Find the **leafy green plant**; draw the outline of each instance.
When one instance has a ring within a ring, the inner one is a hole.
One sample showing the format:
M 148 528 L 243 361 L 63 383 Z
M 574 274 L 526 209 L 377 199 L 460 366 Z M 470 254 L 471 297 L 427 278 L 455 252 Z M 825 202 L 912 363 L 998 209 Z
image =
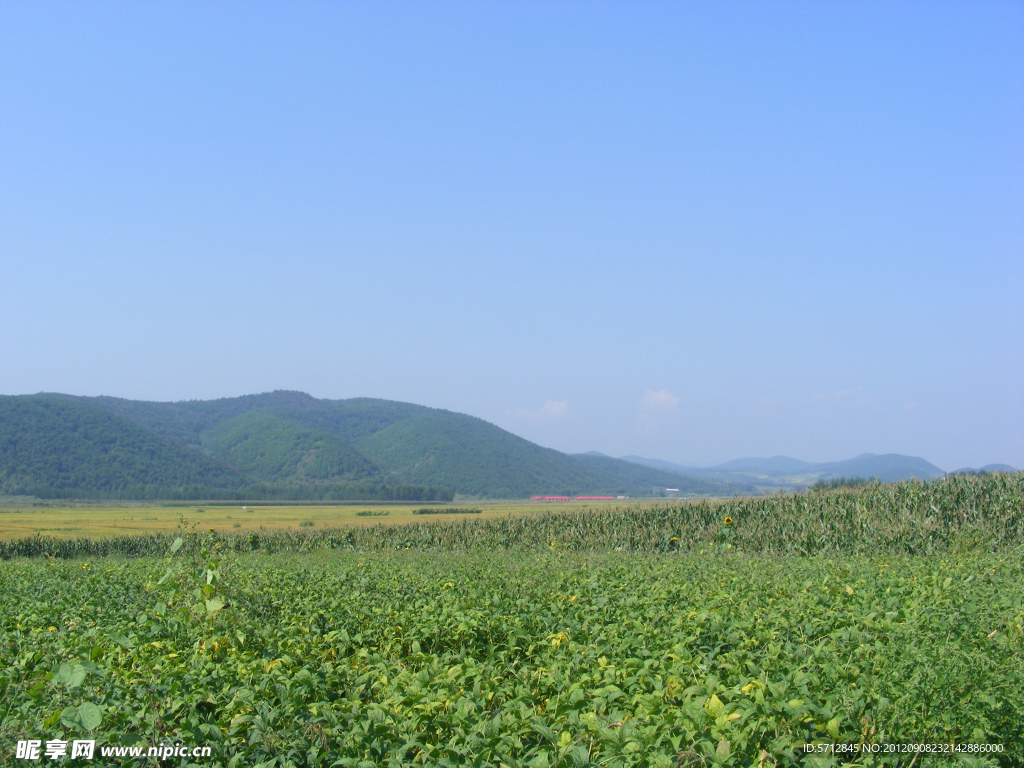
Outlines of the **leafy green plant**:
M 219 614 L 230 606 L 230 592 L 225 581 L 227 559 L 220 540 L 212 528 L 206 533 L 201 533 L 182 515 L 179 519 L 179 535 L 172 542 L 164 559 L 165 571 L 155 583 L 155 587 L 161 590 L 166 599 L 158 601 L 153 608 L 154 617 L 168 617 L 168 612 L 179 624 L 208 619 L 211 625 Z M 230 611 L 223 616 L 230 618 Z

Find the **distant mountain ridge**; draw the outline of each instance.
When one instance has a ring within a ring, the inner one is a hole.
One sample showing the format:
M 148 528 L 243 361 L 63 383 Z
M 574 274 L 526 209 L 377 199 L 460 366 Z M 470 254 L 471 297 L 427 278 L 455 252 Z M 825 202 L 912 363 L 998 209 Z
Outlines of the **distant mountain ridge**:
M 242 494 L 246 488 L 262 494 L 314 494 L 309 498 L 329 498 L 322 494 L 371 493 L 438 493 L 511 498 L 542 494 L 574 495 L 581 494 L 652 495 L 669 486 L 695 494 L 727 494 L 751 489 L 749 485 L 712 478 L 699 478 L 613 459 L 569 455 L 537 445 L 476 417 L 413 404 L 368 398 L 322 401 L 302 392 L 279 391 L 217 400 L 168 403 L 54 394 L 0 397 L 0 492 L 42 492 L 62 495 L 145 492 L 147 498 L 170 492 L 177 497 L 220 498 L 215 494 Z M 120 446 L 113 454 L 106 447 L 108 443 Z
M 671 488 L 683 495 L 729 495 L 807 486 L 819 480 L 860 477 L 890 482 L 913 477 L 929 479 L 943 476 L 939 468 L 919 457 L 865 454 L 842 462 L 814 463 L 783 456 L 739 459 L 703 469 L 634 456 L 618 459 L 595 452 L 567 454 L 535 444 L 476 417 L 419 405 L 371 398 L 321 400 L 301 392 L 277 391 L 209 401 L 156 402 L 51 394 L 0 397 L 0 492 L 111 498 L 247 498 L 363 498 L 450 499 L 453 494 L 495 498 L 518 498 L 533 495 L 659 495 Z M 1014 471 L 1007 465 L 989 465 L 979 471 Z
M 936 479 L 946 474 L 940 468 L 922 458 L 895 454 L 881 455 L 866 453 L 846 461 L 814 463 L 783 456 L 764 458 L 743 458 L 706 468 L 687 467 L 660 460 L 626 455 L 623 460 L 700 477 L 720 479 L 724 481 L 745 482 L 762 485 L 795 486 L 809 485 L 819 480 L 842 478 L 875 478 L 884 482 L 894 482 L 911 478 Z

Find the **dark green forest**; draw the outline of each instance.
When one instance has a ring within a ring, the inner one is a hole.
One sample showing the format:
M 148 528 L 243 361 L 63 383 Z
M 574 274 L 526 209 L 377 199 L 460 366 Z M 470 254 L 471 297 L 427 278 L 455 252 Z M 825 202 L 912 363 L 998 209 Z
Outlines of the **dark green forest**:
M 72 399 L 53 395 L 37 395 L 29 397 L 0 397 L 0 485 L 7 493 L 65 489 L 94 490 L 108 492 L 139 485 L 163 488 L 237 488 L 247 480 L 242 474 L 199 453 L 180 447 L 129 421 L 97 408 L 86 406 Z

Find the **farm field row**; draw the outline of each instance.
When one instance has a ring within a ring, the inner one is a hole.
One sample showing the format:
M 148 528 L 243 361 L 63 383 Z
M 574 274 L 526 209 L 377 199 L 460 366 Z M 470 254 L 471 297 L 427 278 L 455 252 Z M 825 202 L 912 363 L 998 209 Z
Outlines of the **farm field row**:
M 0 561 L 0 628 L 1 762 L 19 739 L 94 738 L 99 744 L 171 741 L 213 745 L 214 763 L 241 766 L 481 765 L 488 766 L 907 765 L 908 755 L 881 754 L 844 759 L 808 756 L 805 745 L 914 743 L 988 745 L 999 752 L 918 759 L 915 764 L 1018 766 L 1024 762 L 1022 637 L 1024 585 L 1021 551 L 916 557 L 811 557 L 638 555 L 559 552 L 223 554 L 213 538 L 164 558 Z
M 423 508 L 448 508 L 481 509 L 480 514 L 472 516 L 483 519 L 512 516 L 527 516 L 554 509 L 572 511 L 621 507 L 629 502 L 578 501 L 566 502 L 507 501 L 498 502 L 360 504 L 310 505 L 244 505 L 176 505 L 107 505 L 86 503 L 71 505 L 34 505 L 9 501 L 0 505 L 0 540 L 40 535 L 61 538 L 93 537 L 100 538 L 174 531 L 182 514 L 205 527 L 225 532 L 236 530 L 282 530 L 301 527 L 338 527 L 370 525 L 383 523 L 398 525 L 423 521 L 427 517 L 413 514 L 415 510 Z M 641 499 L 646 507 L 670 502 Z M 460 519 L 460 515 L 437 515 L 429 519 Z
M 927 483 L 915 482 L 752 498 L 621 506 L 492 506 L 482 514 L 414 515 L 415 507 L 401 507 L 394 515 L 361 517 L 359 513 L 393 510 L 323 507 L 324 515 L 348 515 L 345 524 L 334 525 L 335 519 L 305 520 L 313 511 L 296 507 L 258 508 L 233 523 L 237 510 L 167 508 L 160 531 L 108 536 L 97 535 L 99 521 L 90 529 L 94 535 L 66 530 L 59 536 L 41 534 L 0 539 L 0 559 L 20 556 L 93 557 L 118 554 L 129 557 L 162 555 L 177 535 L 178 515 L 191 516 L 186 528 L 212 536 L 224 551 L 280 553 L 332 549 L 368 551 L 403 550 L 440 552 L 563 549 L 568 551 L 705 554 L 716 551 L 792 555 L 940 554 L 947 552 L 1000 552 L 1024 542 L 1024 474 L 960 477 Z M 256 520 L 287 514 L 296 526 L 257 526 Z M 126 509 L 96 510 L 96 515 L 121 516 L 123 525 L 135 523 Z

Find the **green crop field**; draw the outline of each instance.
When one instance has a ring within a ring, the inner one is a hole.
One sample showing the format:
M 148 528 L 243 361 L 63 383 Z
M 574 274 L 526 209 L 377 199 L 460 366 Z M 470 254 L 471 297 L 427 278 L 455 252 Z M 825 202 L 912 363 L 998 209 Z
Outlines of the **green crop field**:
M 13 756 L 18 740 L 95 739 L 97 746 L 173 743 L 211 746 L 213 758 L 178 758 L 166 765 L 307 766 L 446 765 L 525 766 L 1021 765 L 1024 761 L 1024 548 L 1024 477 L 1003 475 L 726 502 L 487 519 L 462 519 L 341 527 L 234 533 L 189 526 L 176 533 L 105 539 L 45 538 L 0 542 L 0 714 L 0 763 L 29 765 Z M 109 764 L 156 765 L 154 759 L 109 757 Z

